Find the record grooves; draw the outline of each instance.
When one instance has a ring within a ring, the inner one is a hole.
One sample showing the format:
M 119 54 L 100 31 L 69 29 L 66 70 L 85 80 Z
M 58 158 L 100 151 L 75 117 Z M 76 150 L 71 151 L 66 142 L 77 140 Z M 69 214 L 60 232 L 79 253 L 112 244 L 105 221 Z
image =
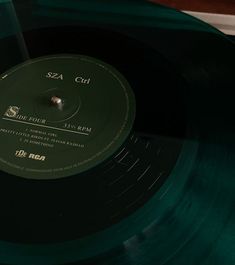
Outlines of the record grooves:
M 101 3 L 97 0 L 92 3 L 81 1 L 63 1 L 53 2 L 28 0 L 20 3 L 1 3 L 3 22 L 12 21 L 9 30 L 5 27 L 0 39 L 0 245 L 0 264 L 23 265 L 57 265 L 61 264 L 98 265 L 140 265 L 233 264 L 234 256 L 233 222 L 235 141 L 233 74 L 235 53 L 234 44 L 215 29 L 180 12 L 144 1 L 102 3 L 103 11 L 93 9 Z
M 40 183 L 32 181 L 25 181 L 8 175 L 1 184 L 2 190 L 1 194 L 2 198 L 6 197 L 4 190 L 8 190 L 14 181 L 14 193 L 18 200 L 2 204 L 2 221 L 6 224 L 1 234 L 3 239 L 12 241 L 29 242 L 55 242 L 74 239 L 103 229 L 121 220 L 142 205 L 161 187 L 176 162 L 183 141 L 177 140 L 184 136 L 185 130 L 183 105 L 178 93 L 184 83 L 167 68 L 168 62 L 155 52 L 148 49 L 147 55 L 145 46 L 137 43 L 133 40 L 112 32 L 95 29 L 85 29 L 61 27 L 29 32 L 24 33 L 27 48 L 31 58 L 40 57 L 49 54 L 86 54 L 110 63 L 123 73 L 134 89 L 138 108 L 133 133 L 113 157 L 95 169 L 84 173 L 79 176 L 72 176 L 64 180 L 47 181 Z M 173 97 L 169 97 L 169 93 L 166 88 L 176 87 L 177 94 Z M 122 44 L 125 44 L 120 52 L 111 52 L 118 51 L 118 38 L 123 38 Z M 94 46 L 93 44 L 98 35 L 101 41 Z M 11 219 L 18 220 L 18 224 L 11 223 Z M 166 136 L 173 136 L 176 140 L 167 139 Z M 144 70 L 147 64 L 148 71 Z M 53 186 L 53 195 L 50 191 Z M 157 124 L 152 127 L 153 122 Z M 172 77 L 169 80 L 169 73 Z M 143 88 L 146 92 L 143 95 Z M 156 79 L 156 69 L 158 74 Z

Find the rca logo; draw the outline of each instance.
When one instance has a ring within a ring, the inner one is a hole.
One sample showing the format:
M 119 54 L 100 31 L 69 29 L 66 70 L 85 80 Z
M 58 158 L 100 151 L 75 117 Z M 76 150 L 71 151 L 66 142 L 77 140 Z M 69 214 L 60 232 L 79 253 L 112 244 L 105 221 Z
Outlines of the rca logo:
M 26 158 L 38 161 L 44 161 L 46 160 L 46 156 L 37 155 L 32 153 L 29 154 L 23 150 L 18 150 L 17 152 L 16 150 L 15 156 L 19 158 Z
M 46 157 L 44 156 L 36 155 L 31 153 L 28 158 L 31 159 L 39 161 L 45 161 L 46 159 Z

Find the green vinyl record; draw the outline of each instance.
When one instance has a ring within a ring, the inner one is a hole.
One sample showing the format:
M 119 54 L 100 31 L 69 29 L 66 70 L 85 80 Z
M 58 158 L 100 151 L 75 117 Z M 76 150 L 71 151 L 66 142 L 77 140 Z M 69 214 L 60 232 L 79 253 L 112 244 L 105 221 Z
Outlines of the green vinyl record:
M 5 265 L 164 265 L 198 265 L 231 265 L 235 263 L 234 221 L 235 161 L 234 85 L 235 47 L 231 39 L 211 26 L 179 11 L 148 1 L 56 0 L 19 0 L 13 1 L 0 1 L 0 225 L 0 264 Z

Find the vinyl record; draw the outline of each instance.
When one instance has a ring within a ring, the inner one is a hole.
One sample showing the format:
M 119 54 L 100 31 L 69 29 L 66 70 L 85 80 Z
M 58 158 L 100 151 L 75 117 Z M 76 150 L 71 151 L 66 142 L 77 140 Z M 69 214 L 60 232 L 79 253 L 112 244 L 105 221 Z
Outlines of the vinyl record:
M 234 43 L 227 37 L 208 25 L 180 12 L 146 1 L 59 1 L 29 0 L 25 1 L 3 1 L 0 5 L 0 116 L 0 264 L 22 265 L 97 264 L 137 265 L 166 264 L 231 264 L 235 262 L 234 218 L 235 158 L 234 88 L 235 79 L 234 75 L 235 53 Z

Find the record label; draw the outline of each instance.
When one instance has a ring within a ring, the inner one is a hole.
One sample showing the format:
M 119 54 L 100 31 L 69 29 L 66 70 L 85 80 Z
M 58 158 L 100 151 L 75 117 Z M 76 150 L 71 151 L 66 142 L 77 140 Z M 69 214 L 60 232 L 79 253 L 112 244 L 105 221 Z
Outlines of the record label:
M 47 57 L 42 57 L 28 61 L 12 69 L 0 77 L 0 87 L 2 95 L 0 99 L 0 112 L 1 116 L 0 123 L 0 143 L 1 147 L 0 156 L 0 168 L 4 171 L 24 178 L 41 179 L 53 179 L 66 177 L 80 173 L 97 165 L 112 155 L 124 142 L 132 129 L 135 117 L 135 97 L 126 79 L 112 66 L 91 57 L 75 55 L 56 55 Z

